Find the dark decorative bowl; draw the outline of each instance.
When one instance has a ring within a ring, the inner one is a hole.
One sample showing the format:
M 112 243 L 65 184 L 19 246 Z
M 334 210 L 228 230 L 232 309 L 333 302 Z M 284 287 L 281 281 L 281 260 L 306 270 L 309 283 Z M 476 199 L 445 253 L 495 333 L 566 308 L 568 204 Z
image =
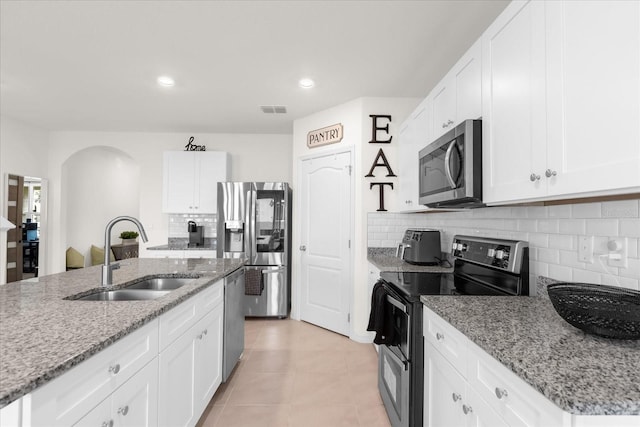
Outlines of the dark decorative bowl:
M 625 339 L 640 339 L 640 292 L 633 290 L 610 286 L 578 283 L 556 283 L 548 286 L 548 294 L 555 309 L 562 318 L 572 325 L 588 333 L 608 338 Z

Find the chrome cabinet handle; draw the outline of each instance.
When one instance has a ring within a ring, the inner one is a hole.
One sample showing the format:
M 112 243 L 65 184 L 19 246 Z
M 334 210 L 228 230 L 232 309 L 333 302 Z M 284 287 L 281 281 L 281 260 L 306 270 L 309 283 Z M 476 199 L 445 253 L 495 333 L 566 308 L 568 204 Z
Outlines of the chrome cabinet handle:
M 462 399 L 461 395 L 457 393 L 452 393 L 452 398 L 454 402 L 456 402 Z
M 111 366 L 110 366 L 108 370 L 109 373 L 113 373 L 114 375 L 119 373 L 120 369 L 120 364 L 116 364 Z
M 530 177 L 530 181 L 535 182 L 536 180 L 540 180 L 540 175 L 536 175 L 535 173 L 531 173 Z
M 123 414 L 121 415 L 126 416 L 128 414 L 129 408 L 127 404 L 126 406 L 119 408 L 117 412 L 119 414 Z
M 301 250 L 299 251 L 306 251 L 306 247 L 305 245 L 301 245 L 299 249 Z
M 506 389 L 502 389 L 497 387 L 495 389 L 495 394 L 498 399 L 501 399 L 508 396 L 508 393 Z
M 114 423 L 114 421 L 112 420 L 107 420 L 109 421 L 104 421 L 101 426 L 102 427 L 113 427 Z
M 438 332 L 437 334 L 436 332 L 436 338 L 439 342 L 440 341 L 444 340 L 444 335 L 442 333 Z
M 545 172 L 545 176 L 548 178 L 552 177 L 557 175 L 557 172 L 555 171 L 550 170 L 552 169 L 547 169 Z
M 462 409 L 463 409 L 464 414 L 466 415 L 473 412 L 472 407 L 467 405 L 463 405 Z

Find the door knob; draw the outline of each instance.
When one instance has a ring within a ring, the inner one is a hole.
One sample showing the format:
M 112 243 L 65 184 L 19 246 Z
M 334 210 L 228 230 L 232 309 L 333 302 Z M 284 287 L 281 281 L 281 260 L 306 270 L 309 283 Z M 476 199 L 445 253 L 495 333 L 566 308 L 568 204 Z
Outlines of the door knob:
M 301 245 L 299 249 L 301 250 L 299 251 L 306 251 L 306 247 L 305 245 Z

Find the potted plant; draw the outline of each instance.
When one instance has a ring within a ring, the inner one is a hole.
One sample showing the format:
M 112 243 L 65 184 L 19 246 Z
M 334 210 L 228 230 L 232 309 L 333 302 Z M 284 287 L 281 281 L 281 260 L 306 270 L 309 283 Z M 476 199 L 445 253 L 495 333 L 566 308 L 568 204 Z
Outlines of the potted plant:
M 122 240 L 122 244 L 124 245 L 128 245 L 135 244 L 139 233 L 134 231 L 125 231 L 121 232 L 120 237 Z

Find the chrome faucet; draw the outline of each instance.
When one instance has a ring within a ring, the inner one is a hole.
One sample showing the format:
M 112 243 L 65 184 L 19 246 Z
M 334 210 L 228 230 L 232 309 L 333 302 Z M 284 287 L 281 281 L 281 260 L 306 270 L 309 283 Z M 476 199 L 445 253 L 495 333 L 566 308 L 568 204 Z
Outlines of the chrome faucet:
M 111 230 L 116 223 L 123 221 L 132 221 L 138 228 L 143 242 L 147 242 L 148 240 L 146 233 L 143 226 L 139 220 L 133 217 L 127 216 L 120 216 L 111 220 L 107 225 L 105 231 L 105 253 L 104 264 L 102 267 L 102 286 L 107 286 L 112 284 L 112 271 L 121 267 L 118 263 L 110 264 Z

